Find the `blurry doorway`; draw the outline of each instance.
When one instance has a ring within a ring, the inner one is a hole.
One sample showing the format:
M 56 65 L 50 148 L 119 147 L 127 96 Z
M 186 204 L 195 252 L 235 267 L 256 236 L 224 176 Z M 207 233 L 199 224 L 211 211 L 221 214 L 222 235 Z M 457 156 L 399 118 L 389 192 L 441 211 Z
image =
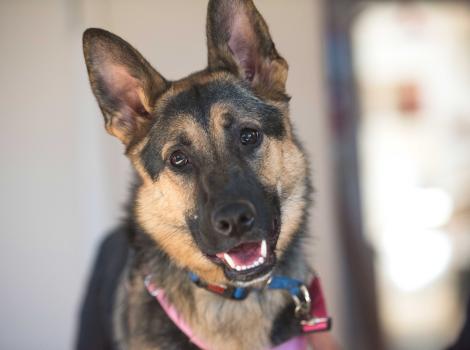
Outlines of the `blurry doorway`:
M 331 106 L 337 158 L 339 218 L 343 232 L 343 248 L 351 266 L 347 266 L 351 287 L 359 291 L 350 303 L 357 304 L 350 323 L 357 324 L 357 311 L 365 308 L 369 314 L 362 316 L 369 324 L 376 318 L 380 324 L 369 335 L 363 327 L 358 329 L 357 336 L 362 338 L 356 346 L 371 349 L 375 346 L 396 350 L 443 350 L 459 331 L 469 291 L 470 273 L 470 3 L 454 1 L 339 1 L 329 5 L 328 58 L 332 100 Z M 372 265 L 375 277 L 368 277 Z M 368 292 L 367 288 L 374 288 L 375 293 Z M 367 295 L 373 296 L 375 300 L 367 300 Z

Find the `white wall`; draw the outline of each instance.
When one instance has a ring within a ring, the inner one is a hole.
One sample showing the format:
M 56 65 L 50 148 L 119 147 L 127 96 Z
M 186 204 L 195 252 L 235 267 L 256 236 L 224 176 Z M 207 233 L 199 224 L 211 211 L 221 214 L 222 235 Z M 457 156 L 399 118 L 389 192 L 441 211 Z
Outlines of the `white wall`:
M 120 144 L 103 131 L 102 118 L 89 88 L 81 51 L 81 33 L 88 26 L 103 27 L 122 36 L 134 45 L 168 78 L 178 78 L 204 66 L 206 59 L 204 31 L 205 1 L 172 0 L 104 1 L 83 0 L 67 1 L 1 0 L 0 5 L 0 114 L 1 118 L 0 135 L 0 229 L 0 269 L 2 284 L 0 291 L 0 349 L 66 349 L 72 347 L 79 303 L 96 245 L 105 232 L 114 225 L 122 215 L 121 206 L 127 197 L 129 169 Z M 329 304 L 336 317 L 336 333 L 342 334 L 340 286 L 336 269 L 338 258 L 335 245 L 328 124 L 325 109 L 322 57 L 320 0 L 257 0 L 257 5 L 269 23 L 279 50 L 290 62 L 289 92 L 293 95 L 292 114 L 300 135 L 313 159 L 315 185 L 317 189 L 314 228 L 316 237 L 312 256 L 324 280 Z

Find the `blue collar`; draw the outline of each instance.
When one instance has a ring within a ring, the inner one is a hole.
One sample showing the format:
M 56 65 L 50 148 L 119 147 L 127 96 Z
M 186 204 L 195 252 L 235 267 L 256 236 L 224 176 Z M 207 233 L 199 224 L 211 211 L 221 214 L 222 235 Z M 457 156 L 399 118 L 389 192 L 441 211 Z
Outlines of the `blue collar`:
M 197 286 L 205 289 L 215 294 L 234 300 L 244 300 L 248 295 L 250 291 L 255 288 L 249 288 L 215 285 L 209 284 L 201 280 L 196 274 L 189 272 L 189 276 L 192 282 L 196 284 Z M 273 276 L 269 281 L 266 288 L 270 289 L 279 290 L 279 289 L 288 291 L 292 296 L 299 296 L 303 293 L 302 289 L 306 286 L 302 282 L 285 276 Z

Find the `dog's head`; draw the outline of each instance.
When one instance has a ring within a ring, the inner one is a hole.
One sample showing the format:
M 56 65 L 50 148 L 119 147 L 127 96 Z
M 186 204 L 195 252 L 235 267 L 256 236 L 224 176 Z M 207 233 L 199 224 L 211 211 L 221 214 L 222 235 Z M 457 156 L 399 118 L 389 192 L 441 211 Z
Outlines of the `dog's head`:
M 304 157 L 293 137 L 288 114 L 289 99 L 285 91 L 288 65 L 275 49 L 266 24 L 251 0 L 210 0 L 207 20 L 208 68 L 178 81 L 168 82 L 132 47 L 119 37 L 100 29 L 89 29 L 84 34 L 84 52 L 92 88 L 104 116 L 107 131 L 125 143 L 127 154 L 142 180 L 136 195 L 135 216 L 140 225 L 177 264 L 192 271 L 208 282 L 217 283 L 247 284 L 268 278 L 276 262 L 295 234 L 304 214 L 307 170 Z

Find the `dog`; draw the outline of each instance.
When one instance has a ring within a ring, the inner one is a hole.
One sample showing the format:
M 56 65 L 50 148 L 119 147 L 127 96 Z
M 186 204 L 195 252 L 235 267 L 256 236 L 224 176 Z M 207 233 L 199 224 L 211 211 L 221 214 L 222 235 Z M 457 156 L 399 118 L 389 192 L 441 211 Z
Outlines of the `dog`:
M 329 327 L 329 319 L 312 319 L 308 287 L 316 276 L 308 264 L 304 250 L 307 242 L 307 215 L 312 193 L 307 157 L 294 133 L 289 114 L 289 97 L 286 91 L 288 64 L 276 49 L 265 21 L 251 0 L 209 0 L 207 15 L 208 67 L 177 81 L 169 81 L 153 68 L 139 52 L 121 38 L 104 30 L 93 28 L 86 30 L 83 36 L 83 49 L 91 87 L 104 117 L 106 130 L 121 141 L 136 173 L 127 219 L 101 246 L 82 309 L 77 349 L 198 349 L 257 350 L 292 344 L 300 350 L 306 346 L 301 333 L 310 326 Z

